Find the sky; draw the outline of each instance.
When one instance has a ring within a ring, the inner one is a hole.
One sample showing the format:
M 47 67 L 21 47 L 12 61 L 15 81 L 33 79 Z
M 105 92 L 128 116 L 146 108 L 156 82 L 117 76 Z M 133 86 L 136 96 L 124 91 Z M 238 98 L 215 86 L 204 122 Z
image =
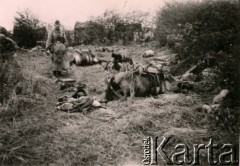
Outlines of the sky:
M 92 16 L 97 16 L 101 15 L 108 9 L 115 9 L 122 13 L 125 13 L 129 11 L 138 10 L 146 11 L 151 13 L 155 13 L 157 9 L 165 4 L 163 3 L 170 0 L 0 0 L 0 26 L 4 27 L 8 30 L 12 30 L 13 28 L 14 17 L 17 16 L 16 12 L 22 11 L 26 9 L 30 9 L 41 21 L 52 24 L 58 19 L 66 27 L 72 29 L 76 21 L 83 22 L 87 20 Z

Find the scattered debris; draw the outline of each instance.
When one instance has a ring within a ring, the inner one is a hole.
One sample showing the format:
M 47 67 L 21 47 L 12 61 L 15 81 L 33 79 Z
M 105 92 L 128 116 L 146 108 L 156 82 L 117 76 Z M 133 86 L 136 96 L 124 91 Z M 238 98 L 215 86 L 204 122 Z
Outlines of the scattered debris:
M 126 49 L 121 49 L 119 50 L 118 50 L 112 53 L 112 57 L 121 57 L 123 61 L 125 59 L 126 59 L 130 57 L 129 51 Z
M 225 99 L 223 98 L 227 98 L 225 97 L 229 94 L 229 90 L 225 89 L 223 89 L 220 93 L 213 98 L 213 103 L 215 104 L 220 103 Z
M 217 77 L 216 71 L 214 69 L 210 68 L 207 68 L 202 71 L 202 76 L 205 77 Z
M 68 96 L 64 96 L 58 99 L 57 108 L 59 110 L 73 112 L 81 112 L 85 110 L 87 110 L 87 111 L 93 108 L 100 107 L 102 107 L 99 101 L 96 100 L 92 97 L 87 96 L 87 92 L 85 91 L 86 85 L 79 82 L 75 84 L 75 80 L 70 78 L 65 78 L 61 80 L 60 85 L 60 90 L 66 90 L 71 91 L 74 93 L 72 95 Z
M 114 52 L 114 49 L 111 47 L 105 47 L 105 51 L 108 52 Z
M 68 47 L 67 50 L 69 51 L 73 51 L 75 49 L 72 47 Z
M 147 52 L 146 50 L 142 56 L 144 58 L 149 58 L 154 56 L 154 51 L 152 50 L 147 50 Z
M 60 84 L 60 90 L 64 90 L 70 88 L 70 87 L 74 87 L 74 83 L 70 83 L 66 82 L 68 83 L 63 82 L 61 83 Z
M 214 112 L 212 111 L 217 111 L 221 106 L 223 101 L 227 96 L 229 94 L 229 90 L 225 89 L 224 89 L 222 90 L 221 91 L 221 92 L 213 98 L 213 100 L 212 104 L 204 104 L 202 107 L 202 111 L 203 111 L 209 114 L 210 113 Z
M 40 51 L 44 51 L 45 49 L 41 46 L 37 45 L 39 46 L 34 47 L 30 50 L 27 52 L 32 52 L 40 50 Z
M 214 104 L 208 105 L 209 104 L 204 104 L 201 109 L 202 109 L 202 111 L 209 114 L 213 112 L 213 111 L 217 111 L 220 107 L 222 105 L 218 104 Z
M 177 83 L 177 86 L 182 89 L 192 90 L 194 87 L 194 83 L 193 82 L 185 81 L 181 81 Z
M 186 73 L 181 76 L 181 80 L 186 81 L 195 81 L 195 80 L 197 76 L 195 74 L 191 73 Z
M 82 96 L 87 96 L 87 92 L 85 91 L 86 85 L 81 83 L 78 83 L 75 89 L 74 88 L 75 91 L 73 95 L 71 96 L 74 98 L 78 98 Z
M 59 110 L 71 112 L 81 112 L 86 110 L 87 111 L 94 107 L 99 107 L 102 105 L 97 101 L 96 101 L 91 97 L 87 96 L 83 96 L 81 97 L 76 99 L 76 98 L 69 97 L 65 97 L 63 102 L 59 102 L 57 105 L 57 109 Z
M 103 47 L 99 47 L 94 49 L 96 50 L 94 51 L 101 52 L 105 52 L 105 49 Z
M 94 49 L 96 50 L 94 51 L 101 52 L 114 52 L 114 48 L 112 47 L 99 47 Z
M 177 81 L 177 85 L 174 89 L 173 87 L 173 92 L 178 93 L 188 93 L 186 92 L 190 91 L 194 89 L 194 83 L 193 82 L 185 81 Z
M 77 80 L 70 78 L 59 78 L 58 81 L 61 82 L 69 83 L 73 83 Z
M 81 50 L 77 49 L 76 51 L 83 52 L 92 53 L 92 51 L 89 47 L 88 49 L 79 49 Z
M 212 107 L 210 105 L 204 104 L 201 109 L 202 109 L 202 111 L 206 113 L 210 113 L 212 111 Z
M 95 100 L 94 100 L 92 104 L 92 106 L 97 107 L 101 107 L 101 103 L 99 101 Z

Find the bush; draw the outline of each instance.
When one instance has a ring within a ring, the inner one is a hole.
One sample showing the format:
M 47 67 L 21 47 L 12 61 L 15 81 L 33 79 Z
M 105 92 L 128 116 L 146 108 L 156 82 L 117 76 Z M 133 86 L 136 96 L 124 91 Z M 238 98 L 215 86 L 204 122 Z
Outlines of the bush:
M 168 46 L 177 52 L 179 56 L 178 57 L 181 63 L 176 64 L 173 71 L 176 75 L 184 72 L 191 66 L 195 65 L 200 61 L 208 59 L 210 56 L 217 60 L 217 66 L 221 73 L 217 79 L 221 88 L 225 88 L 230 90 L 230 94 L 228 100 L 223 102 L 220 109 L 210 118 L 210 126 L 209 131 L 218 130 L 216 129 L 222 130 L 224 134 L 233 136 L 234 135 L 238 135 L 239 131 L 238 125 L 240 100 L 240 51 L 240 4 L 236 1 L 215 0 L 215 1 L 194 2 L 167 4 L 157 15 L 157 28 L 156 32 L 157 38 L 161 46 Z
M 180 60 L 191 56 L 191 60 L 201 59 L 208 53 L 212 51 L 217 52 L 221 51 L 229 53 L 233 45 L 239 44 L 239 37 L 240 22 L 239 17 L 240 19 L 240 8 L 237 2 L 224 1 L 221 0 L 217 1 L 206 1 L 201 3 L 197 2 L 179 3 L 169 4 L 164 8 L 158 12 L 157 19 L 157 29 L 156 31 L 157 37 L 161 45 L 163 46 L 167 45 L 177 51 L 180 55 Z
M 228 80 L 229 86 L 232 86 L 239 90 L 238 83 L 239 85 L 239 65 L 240 59 L 239 55 L 240 41 L 240 4 L 236 1 L 214 0 L 216 1 L 193 2 L 181 3 L 167 4 L 163 9 L 158 12 L 156 24 L 157 24 L 156 32 L 157 38 L 161 46 L 168 46 L 177 52 L 182 63 L 175 68 L 174 72 L 178 74 L 185 71 L 191 66 L 196 64 L 201 60 L 207 59 L 210 55 L 216 59 L 220 69 L 223 74 L 223 80 Z

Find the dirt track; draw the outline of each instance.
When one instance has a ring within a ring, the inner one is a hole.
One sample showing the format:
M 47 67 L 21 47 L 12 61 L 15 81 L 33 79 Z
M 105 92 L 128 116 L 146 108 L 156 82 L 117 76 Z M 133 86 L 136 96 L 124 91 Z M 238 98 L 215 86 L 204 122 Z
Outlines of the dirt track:
M 41 92 L 39 95 L 43 105 L 34 105 L 35 111 L 31 113 L 33 117 L 37 119 L 33 122 L 41 129 L 35 137 L 32 145 L 28 146 L 35 148 L 36 154 L 34 154 L 35 160 L 24 160 L 24 162 L 29 164 L 38 163 L 54 165 L 141 165 L 142 158 L 143 154 L 142 143 L 143 138 L 149 136 L 156 136 L 160 137 L 166 134 L 177 135 L 176 141 L 183 141 L 187 143 L 198 140 L 201 138 L 188 137 L 187 133 L 192 131 L 206 129 L 207 127 L 207 119 L 205 114 L 192 111 L 202 105 L 202 99 L 196 94 L 191 93 L 187 94 L 175 94 L 171 92 L 160 95 L 156 98 L 151 97 L 147 98 L 130 98 L 124 101 L 121 100 L 110 102 L 105 105 L 107 109 L 100 108 L 86 114 L 78 113 L 68 113 L 55 110 L 55 103 L 58 97 L 65 95 L 58 88 L 51 76 L 51 58 L 38 52 L 19 55 L 17 60 L 25 73 L 33 78 L 37 82 Z M 103 70 L 103 66 L 98 65 L 86 67 L 72 67 L 70 74 L 71 77 L 87 85 L 88 95 L 100 98 L 103 94 L 106 88 L 105 79 L 109 73 Z M 142 61 L 140 55 L 148 48 L 134 45 L 136 46 L 126 46 L 135 61 Z M 166 54 L 167 50 L 154 50 L 161 54 Z M 110 58 L 110 53 L 104 53 L 104 57 Z M 160 159 L 159 165 L 164 165 Z M 38 145 L 40 140 L 41 144 Z

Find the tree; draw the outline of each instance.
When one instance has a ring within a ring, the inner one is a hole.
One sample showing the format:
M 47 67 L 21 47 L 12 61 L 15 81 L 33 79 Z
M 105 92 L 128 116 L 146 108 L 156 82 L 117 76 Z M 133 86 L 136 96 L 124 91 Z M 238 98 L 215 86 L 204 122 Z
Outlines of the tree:
M 148 12 L 140 11 L 141 10 L 137 10 L 128 12 L 124 15 L 123 14 L 123 19 L 126 21 L 123 21 L 131 24 L 140 24 L 143 26 L 141 27 L 146 27 L 153 28 L 155 23 L 154 22 L 153 16 Z
M 46 33 L 48 33 L 44 30 L 43 32 L 44 27 L 42 26 L 40 20 L 29 10 L 27 9 L 22 12 L 17 12 L 18 16 L 13 19 L 15 19 L 14 24 L 13 33 L 13 37 L 18 44 L 19 46 L 29 48 L 36 46 L 37 40 L 41 40 L 45 39 Z

